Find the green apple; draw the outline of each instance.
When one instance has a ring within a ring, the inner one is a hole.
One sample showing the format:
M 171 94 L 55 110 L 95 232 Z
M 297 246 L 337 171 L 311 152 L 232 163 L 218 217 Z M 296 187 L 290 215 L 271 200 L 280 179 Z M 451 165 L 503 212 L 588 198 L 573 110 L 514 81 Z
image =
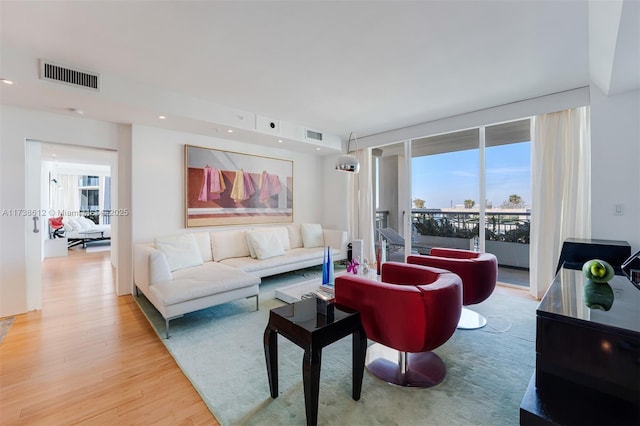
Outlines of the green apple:
M 590 265 L 590 270 L 593 276 L 599 278 L 603 277 L 605 276 L 607 271 L 605 266 L 600 262 L 593 262 L 591 266 Z
M 591 280 L 597 283 L 602 283 L 610 281 L 613 277 L 615 273 L 614 269 L 608 262 L 598 259 L 593 259 L 584 263 L 582 270 L 587 279 Z

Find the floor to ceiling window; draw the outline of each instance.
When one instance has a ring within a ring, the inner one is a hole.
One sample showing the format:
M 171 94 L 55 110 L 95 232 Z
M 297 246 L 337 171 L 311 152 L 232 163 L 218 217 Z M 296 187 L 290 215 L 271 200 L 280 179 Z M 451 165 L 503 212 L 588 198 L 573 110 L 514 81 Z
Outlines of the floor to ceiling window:
M 519 274 L 518 271 L 526 271 L 529 266 L 529 241 L 531 186 L 530 119 L 516 121 L 411 140 L 411 218 L 412 248 L 414 252 L 427 253 L 430 247 L 434 246 L 481 250 L 496 254 L 502 271 L 501 280 L 520 285 L 528 285 L 528 274 Z M 383 163 L 396 166 L 404 161 L 399 144 L 384 147 Z M 382 185 L 389 184 L 399 189 L 403 183 L 399 177 L 394 183 L 385 179 Z M 388 217 L 400 216 L 401 212 L 389 211 Z M 391 191 L 380 188 L 381 198 Z M 382 200 L 380 205 L 393 205 Z

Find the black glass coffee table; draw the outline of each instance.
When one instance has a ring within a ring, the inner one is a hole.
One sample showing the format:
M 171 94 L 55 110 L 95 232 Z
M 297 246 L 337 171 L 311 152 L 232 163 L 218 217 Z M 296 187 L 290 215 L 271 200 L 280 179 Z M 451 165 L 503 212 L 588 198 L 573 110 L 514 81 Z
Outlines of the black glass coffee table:
M 278 368 L 277 335 L 279 334 L 304 349 L 303 366 L 303 382 L 307 425 L 317 425 L 320 372 L 322 348 L 352 333 L 352 373 L 353 377 L 352 392 L 352 398 L 356 401 L 360 399 L 364 369 L 367 341 L 366 335 L 361 323 L 359 312 L 349 310 L 334 304 L 333 315 L 325 315 L 317 313 L 315 297 L 277 308 L 271 310 L 268 323 L 264 335 L 264 347 L 271 398 L 278 398 Z

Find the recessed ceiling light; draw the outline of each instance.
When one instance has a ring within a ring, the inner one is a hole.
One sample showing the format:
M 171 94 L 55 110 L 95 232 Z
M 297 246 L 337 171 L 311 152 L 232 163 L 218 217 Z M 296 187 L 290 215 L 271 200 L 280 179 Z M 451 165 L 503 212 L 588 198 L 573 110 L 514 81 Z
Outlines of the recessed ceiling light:
M 282 139 L 278 139 L 277 143 L 278 142 L 279 143 L 283 143 L 283 140 Z
M 229 133 L 233 133 L 233 130 L 231 129 L 227 129 L 228 134 Z
M 158 119 L 163 120 L 165 120 L 167 117 L 163 115 L 159 115 L 158 118 Z
M 12 85 L 14 84 L 13 81 L 3 78 L 0 78 L 0 82 L 1 82 L 8 85 Z
M 322 148 L 318 147 L 317 146 L 316 151 L 318 151 Z

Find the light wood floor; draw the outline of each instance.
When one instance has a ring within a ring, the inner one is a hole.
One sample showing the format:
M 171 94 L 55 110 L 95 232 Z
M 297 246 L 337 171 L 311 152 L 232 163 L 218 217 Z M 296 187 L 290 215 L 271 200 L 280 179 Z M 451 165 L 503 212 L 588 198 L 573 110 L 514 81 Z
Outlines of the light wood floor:
M 66 425 L 70 424 L 123 425 L 219 425 L 152 329 L 131 296 L 117 297 L 114 292 L 113 275 L 108 252 L 86 253 L 82 250 L 70 250 L 70 257 L 46 259 L 43 264 L 43 310 L 17 316 L 0 348 L 0 425 Z
M 43 310 L 17 316 L 0 349 L 0 425 L 65 425 L 69 424 L 124 425 L 134 424 L 149 425 L 214 425 L 218 423 L 174 361 L 130 296 L 117 297 L 113 290 L 113 274 L 108 252 L 86 253 L 82 250 L 70 250 L 70 257 L 46 259 L 43 265 Z M 496 292 L 530 298 L 527 292 L 520 289 L 498 286 Z

